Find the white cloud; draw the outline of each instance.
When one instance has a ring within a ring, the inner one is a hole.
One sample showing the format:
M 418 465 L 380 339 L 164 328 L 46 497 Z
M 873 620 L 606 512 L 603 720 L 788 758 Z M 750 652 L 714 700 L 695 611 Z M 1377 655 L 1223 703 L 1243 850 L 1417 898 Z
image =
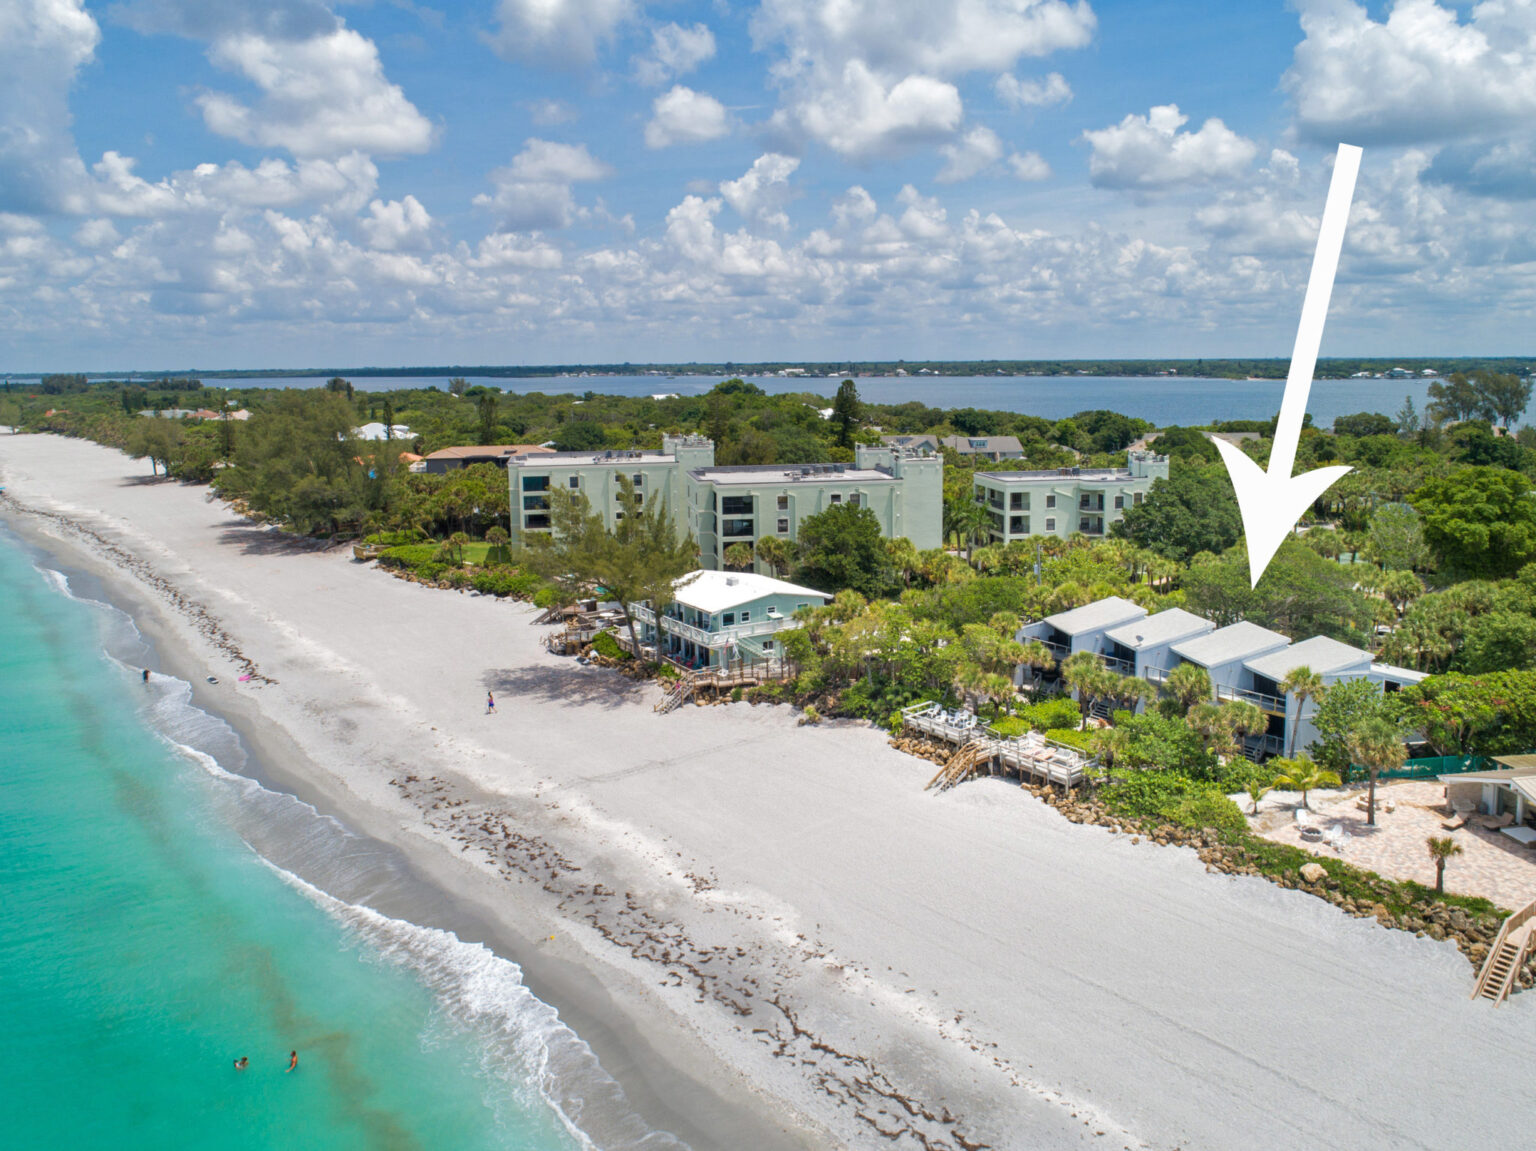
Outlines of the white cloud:
M 1090 178 L 1097 187 L 1152 189 L 1231 178 L 1246 172 L 1258 149 L 1253 142 L 1231 131 L 1220 119 L 1208 119 L 1196 133 L 1178 131 L 1189 119 L 1172 104 L 1153 107 L 1147 116 L 1127 115 L 1118 125 L 1082 134 L 1091 145 Z
M 103 218 L 96 218 L 85 221 L 77 228 L 73 237 L 76 243 L 83 248 L 94 249 L 110 247 L 119 243 L 121 238 L 112 220 Z
M 1472 7 L 1464 23 L 1455 9 L 1429 0 L 1395 0 L 1384 22 L 1372 20 L 1364 6 L 1344 0 L 1310 0 L 1302 5 L 1301 23 L 1305 36 L 1283 81 L 1294 102 L 1299 129 L 1308 138 L 1331 145 L 1342 139 L 1357 144 L 1435 142 L 1496 133 L 1536 118 L 1536 7 L 1527 0 L 1487 0 Z
M 736 180 L 722 182 L 719 186 L 720 194 L 742 219 L 748 222 L 779 229 L 788 229 L 789 223 L 786 208 L 790 195 L 789 178 L 800 165 L 799 159 L 776 153 L 766 153 L 755 160 L 751 168 Z
M 935 178 L 940 183 L 955 183 L 967 180 L 981 172 L 1002 157 L 1004 150 L 1002 142 L 995 132 L 983 126 L 977 126 L 966 133 L 961 140 L 944 146 L 940 150 L 947 162 Z
M 586 66 L 595 61 L 600 46 L 610 40 L 621 24 L 635 16 L 636 7 L 632 0 L 499 0 L 497 8 L 498 27 L 486 40 L 499 55 L 537 65 L 554 64 L 564 67 Z
M 874 219 L 878 214 L 877 202 L 862 186 L 854 185 L 833 204 L 832 211 L 833 218 L 839 225 L 846 226 L 856 223 L 866 223 Z
M 573 106 L 563 101 L 551 98 L 531 100 L 527 105 L 533 123 L 540 126 L 554 126 L 572 122 L 580 115 Z
M 1097 22 L 1086 0 L 963 0 L 942 4 L 924 0 L 843 0 L 829 5 L 818 0 L 766 0 L 751 24 L 759 48 L 782 47 L 783 52 L 770 71 L 785 100 L 772 121 L 777 132 L 806 135 L 845 155 L 860 158 L 893 154 L 917 144 L 943 141 L 959 129 L 963 112 L 961 97 L 952 79 L 976 70 L 1005 71 L 1023 56 L 1040 56 L 1088 44 Z
M 261 89 L 264 97 L 253 108 L 224 93 L 207 92 L 197 98 L 208 129 L 252 145 L 282 147 L 300 157 L 333 157 L 356 151 L 385 155 L 424 152 L 432 145 L 433 128 L 397 86 L 386 79 L 374 42 L 341 25 L 328 34 L 297 41 L 272 39 L 257 33 L 240 33 L 215 40 L 208 55 L 216 65 L 239 71 Z
M 0 210 L 47 211 L 63 208 L 85 176 L 72 136 L 68 94 L 78 67 L 93 59 L 101 31 L 79 0 L 15 0 L 0 6 Z
M 681 85 L 676 86 L 654 100 L 652 118 L 645 126 L 645 140 L 648 147 L 658 149 L 677 144 L 699 143 L 719 138 L 730 133 L 730 118 L 724 106 L 713 97 Z
M 951 83 L 913 74 L 889 86 L 862 61 L 849 61 L 838 81 L 807 89 L 799 102 L 775 114 L 775 123 L 781 127 L 793 123 L 818 140 L 847 157 L 865 158 L 892 153 L 916 144 L 937 142 L 953 134 L 961 122 L 963 110 L 959 92 Z
M 496 211 L 504 228 L 511 230 L 556 229 L 566 227 L 581 215 L 572 191 L 573 183 L 603 180 L 613 173 L 610 167 L 592 156 L 583 145 L 571 145 L 530 138 L 507 167 L 494 170 L 490 175 L 495 192 L 476 196 L 473 204 Z
M 432 220 L 424 206 L 412 195 L 407 194 L 402 200 L 386 202 L 376 199 L 369 203 L 370 216 L 360 221 L 360 226 L 371 247 L 378 250 L 422 249 L 429 246 Z
M 643 85 L 660 86 L 689 73 L 716 54 L 716 44 L 713 34 L 705 24 L 698 23 L 686 28 L 674 23 L 669 23 L 653 31 L 651 52 L 635 60 L 636 77 Z
M 1020 80 L 1009 72 L 998 77 L 994 85 L 994 91 L 1002 102 L 1012 108 L 1029 107 L 1046 107 L 1069 102 L 1073 94 L 1066 80 L 1060 73 L 1052 72 L 1040 80 Z
M 1009 164 L 1015 176 L 1021 181 L 1036 182 L 1048 179 L 1052 173 L 1049 164 L 1035 151 L 1015 153 L 1009 156 Z

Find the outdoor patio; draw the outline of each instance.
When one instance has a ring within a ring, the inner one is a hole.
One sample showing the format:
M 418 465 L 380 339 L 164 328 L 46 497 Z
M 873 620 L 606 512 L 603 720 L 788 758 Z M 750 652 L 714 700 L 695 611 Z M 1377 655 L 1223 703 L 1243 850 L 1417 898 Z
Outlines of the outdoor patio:
M 1321 856 L 1340 856 L 1355 865 L 1394 879 L 1411 879 L 1433 888 L 1436 870 L 1427 850 L 1427 838 L 1451 836 L 1464 850 L 1446 866 L 1445 887 L 1450 892 L 1483 896 L 1508 909 L 1518 909 L 1536 899 L 1536 848 L 1522 846 L 1506 835 L 1471 824 L 1453 832 L 1440 826 L 1449 819 L 1441 782 L 1404 781 L 1377 786 L 1377 826 L 1367 826 L 1365 811 L 1357 809 L 1356 800 L 1366 794 L 1363 788 L 1312 795 L 1313 824 L 1328 830 L 1340 824 L 1348 835 L 1342 854 L 1325 844 L 1304 841 L 1293 814 L 1300 796 L 1273 795 L 1266 798 L 1253 825 L 1256 832 L 1276 841 L 1297 846 Z M 1389 800 L 1395 809 L 1388 814 L 1383 808 Z

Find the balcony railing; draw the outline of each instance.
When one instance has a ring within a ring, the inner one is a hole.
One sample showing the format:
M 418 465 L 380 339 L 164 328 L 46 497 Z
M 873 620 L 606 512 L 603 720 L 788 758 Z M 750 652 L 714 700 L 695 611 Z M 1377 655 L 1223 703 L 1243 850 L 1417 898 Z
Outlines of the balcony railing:
M 1067 658 L 1071 653 L 1070 647 L 1052 640 L 1046 639 L 1039 640 L 1058 660 Z
M 1104 655 L 1100 657 L 1108 669 L 1123 675 L 1133 675 L 1135 671 L 1134 661 L 1108 655 Z
M 791 627 L 799 626 L 798 622 L 788 617 L 774 616 L 746 623 L 723 626 L 713 632 L 665 614 L 660 628 L 670 635 L 688 639 L 697 644 L 711 648 L 723 647 L 744 638 L 769 634 Z M 656 615 L 652 608 L 633 604 L 631 609 L 636 620 L 653 627 L 657 626 Z
M 1216 685 L 1217 700 L 1248 702 L 1256 705 L 1266 712 L 1283 715 L 1286 711 L 1285 699 L 1277 696 L 1246 689 L 1233 688 L 1226 685 Z
M 1169 679 L 1170 670 L 1159 666 L 1148 666 L 1143 668 L 1142 675 L 1149 683 L 1156 684 L 1161 684 Z

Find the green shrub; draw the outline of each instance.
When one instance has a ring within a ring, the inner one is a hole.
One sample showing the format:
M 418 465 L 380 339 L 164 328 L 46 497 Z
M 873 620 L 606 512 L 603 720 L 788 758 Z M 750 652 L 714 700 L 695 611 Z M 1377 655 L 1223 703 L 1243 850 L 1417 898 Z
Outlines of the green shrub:
M 533 603 L 537 608 L 545 609 L 555 606 L 560 602 L 561 596 L 558 590 L 553 587 L 542 587 L 537 590 L 533 597 Z
M 680 678 L 682 673 L 675 665 L 665 662 L 648 665 L 654 670 L 656 677 L 660 679 L 673 680 Z
M 419 529 L 408 529 L 408 530 L 377 532 L 364 537 L 363 543 L 392 547 L 421 543 L 428 539 L 427 535 Z
M 444 578 L 451 588 L 462 588 L 470 584 L 472 578 L 470 574 L 461 568 L 454 567 L 449 569 Z
M 738 686 L 733 688 L 730 694 L 731 703 L 739 703 L 741 700 L 743 695 L 743 691 L 742 687 Z
M 633 658 L 630 653 L 621 648 L 617 641 L 610 632 L 604 631 L 597 634 L 592 641 L 592 648 L 595 653 L 606 658 L 618 660 Z
M 419 565 L 414 568 L 414 572 L 421 580 L 436 581 L 449 569 L 449 565 L 431 561 Z
M 1077 704 L 1069 698 L 1060 697 L 1039 701 L 1017 709 L 1016 715 L 1036 731 L 1076 727 L 1081 721 L 1081 713 Z
M 900 735 L 904 727 L 904 718 L 900 709 L 890 712 L 887 717 L 884 725 L 886 729 L 892 736 L 896 736 Z
M 418 569 L 421 565 L 432 562 L 437 549 L 437 545 L 427 543 L 390 546 L 380 554 L 378 562 L 382 565 L 410 569 Z
M 1005 738 L 1016 738 L 1031 730 L 1031 724 L 1021 716 L 1006 716 L 993 721 L 990 725 L 993 731 Z
M 1208 828 L 1225 832 L 1243 832 L 1247 825 L 1240 809 L 1215 786 L 1172 771 L 1142 770 L 1116 774 L 1104 794 L 1106 807 L 1123 816 L 1157 818 L 1195 829 Z
M 1092 752 L 1092 737 L 1091 733 L 1078 730 L 1074 728 L 1052 728 L 1045 733 L 1048 738 L 1086 752 Z

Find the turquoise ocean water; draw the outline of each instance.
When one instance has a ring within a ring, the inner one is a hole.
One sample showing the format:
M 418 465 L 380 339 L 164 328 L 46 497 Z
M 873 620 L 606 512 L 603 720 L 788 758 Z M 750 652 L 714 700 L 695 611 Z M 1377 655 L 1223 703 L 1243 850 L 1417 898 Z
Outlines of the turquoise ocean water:
M 192 706 L 189 686 L 163 675 L 141 684 L 134 657 L 151 658 L 126 615 L 88 598 L 0 527 L 0 1109 L 0 1144 L 7 1148 L 219 1149 L 492 1148 L 555 1151 L 593 1146 L 654 1149 L 680 1146 L 671 1136 L 646 1130 L 580 1039 L 522 985 L 517 967 L 483 948 L 369 909 L 401 898 L 406 882 L 386 850 L 245 775 L 245 753 L 227 725 Z M 290 1049 L 300 1051 L 299 1070 L 285 1074 Z

